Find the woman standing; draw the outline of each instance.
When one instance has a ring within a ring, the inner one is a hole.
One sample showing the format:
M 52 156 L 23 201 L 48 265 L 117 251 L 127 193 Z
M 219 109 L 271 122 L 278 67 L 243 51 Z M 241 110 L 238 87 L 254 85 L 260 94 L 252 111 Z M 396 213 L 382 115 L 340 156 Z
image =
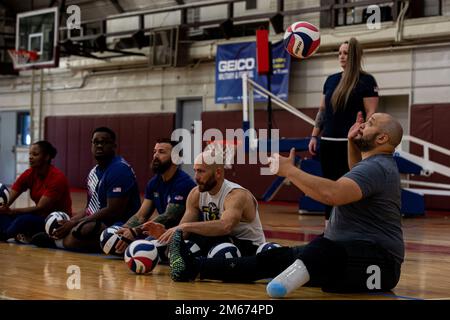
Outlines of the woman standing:
M 368 119 L 376 110 L 378 106 L 378 87 L 375 78 L 367 72 L 363 71 L 361 66 L 363 51 L 361 45 L 354 37 L 341 44 L 339 50 L 339 62 L 343 71 L 329 76 L 324 85 L 320 107 L 316 117 L 316 123 L 312 133 L 309 145 L 309 151 L 312 155 L 316 155 L 318 137 L 321 136 L 320 147 L 320 158 L 323 176 L 329 179 L 336 180 L 349 171 L 347 151 L 347 133 L 354 122 L 359 111 L 363 113 L 364 119 Z M 326 224 L 330 218 L 332 207 L 326 206 L 325 212 Z
M 54 211 L 63 211 L 71 216 L 71 204 L 72 206 L 68 181 L 62 172 L 51 164 L 51 160 L 56 156 L 57 151 L 48 141 L 39 141 L 31 145 L 29 153 L 29 160 L 30 168 L 20 175 L 11 188 L 10 197 L 8 203 L 4 206 L 0 206 L 0 240 L 5 241 L 10 238 L 14 238 L 18 241 L 28 243 L 32 236 L 37 233 L 44 231 L 45 223 L 45 219 L 47 215 Z M 26 190 L 30 190 L 30 198 L 34 201 L 35 206 L 23 208 L 10 208 L 16 199 Z

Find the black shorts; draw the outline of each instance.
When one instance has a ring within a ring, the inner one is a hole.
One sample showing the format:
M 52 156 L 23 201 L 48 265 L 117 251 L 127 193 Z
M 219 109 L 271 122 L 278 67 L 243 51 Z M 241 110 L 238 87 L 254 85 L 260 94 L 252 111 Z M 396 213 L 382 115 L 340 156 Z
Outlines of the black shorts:
M 310 280 L 307 285 L 320 287 L 327 292 L 367 292 L 388 291 L 394 288 L 399 281 L 401 264 L 396 261 L 392 254 L 377 244 L 367 241 L 357 240 L 341 242 L 332 241 L 323 237 L 319 237 L 304 246 L 293 248 L 296 256 L 304 262 L 310 274 Z
M 207 256 L 208 252 L 215 246 L 221 243 L 229 242 L 234 244 L 239 250 L 242 256 L 250 256 L 255 255 L 258 247 L 248 240 L 244 240 L 229 236 L 219 236 L 213 237 L 203 236 L 193 233 L 189 235 L 188 239 L 194 242 L 200 247 L 202 256 Z

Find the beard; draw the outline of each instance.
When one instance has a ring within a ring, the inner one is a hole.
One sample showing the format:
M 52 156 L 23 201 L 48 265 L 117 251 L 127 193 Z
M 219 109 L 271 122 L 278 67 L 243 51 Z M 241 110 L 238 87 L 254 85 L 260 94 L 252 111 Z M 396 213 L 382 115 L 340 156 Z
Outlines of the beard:
M 376 146 L 375 144 L 376 134 L 372 134 L 372 135 L 365 136 L 367 137 L 362 136 L 353 140 L 354 143 L 358 149 L 362 152 L 367 152 L 373 150 Z
M 196 180 L 200 192 L 206 192 L 212 190 L 217 184 L 217 180 L 215 180 L 214 176 L 212 176 L 203 184 L 201 184 L 197 181 Z
M 101 155 L 95 155 L 94 157 L 97 162 L 105 162 L 110 160 L 115 156 L 113 155 L 107 154 L 103 154 Z
M 172 161 L 170 159 L 164 162 L 161 162 L 161 161 L 157 159 L 153 159 L 151 164 L 151 168 L 154 173 L 157 174 L 162 174 L 166 172 L 171 166 L 172 165 Z

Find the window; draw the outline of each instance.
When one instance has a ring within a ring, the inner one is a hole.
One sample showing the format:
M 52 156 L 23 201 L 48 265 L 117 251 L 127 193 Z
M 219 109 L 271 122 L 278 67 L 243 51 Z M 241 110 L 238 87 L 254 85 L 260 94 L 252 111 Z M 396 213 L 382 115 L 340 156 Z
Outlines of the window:
M 438 16 L 442 14 L 442 0 L 424 0 L 424 15 L 425 17 L 432 16 Z
M 365 23 L 370 15 L 368 12 L 368 5 L 361 6 L 357 6 L 357 2 L 361 2 L 363 0 L 339 0 L 335 3 L 340 4 L 355 3 L 355 7 L 342 8 L 338 10 L 337 24 L 338 26 L 345 25 L 349 25 Z M 393 4 L 380 4 L 380 14 L 381 22 L 393 20 L 392 13 L 392 8 Z
M 18 121 L 17 126 L 17 145 L 20 146 L 29 146 L 31 142 L 30 128 L 30 124 L 31 120 L 29 112 L 20 112 L 22 113 L 18 113 L 17 120 Z
M 246 0 L 246 10 L 257 9 L 257 0 Z

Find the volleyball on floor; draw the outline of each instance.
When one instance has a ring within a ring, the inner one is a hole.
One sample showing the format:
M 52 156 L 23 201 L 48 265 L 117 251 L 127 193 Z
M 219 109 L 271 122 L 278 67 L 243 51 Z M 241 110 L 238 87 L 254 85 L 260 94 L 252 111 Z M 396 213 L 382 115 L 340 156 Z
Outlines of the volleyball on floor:
M 258 254 L 275 248 L 280 247 L 282 246 L 278 244 L 273 242 L 268 242 L 261 244 L 258 248 L 255 254 Z
M 58 211 L 50 213 L 46 218 L 45 221 L 45 230 L 48 235 L 52 236 L 54 231 L 58 228 L 60 227 L 59 221 L 69 221 L 70 219 L 69 214 L 68 216 L 65 212 L 59 211 Z
M 143 274 L 151 272 L 155 268 L 159 261 L 159 257 L 157 248 L 154 242 L 149 241 L 145 240 L 136 240 L 129 245 L 126 250 L 124 256 L 124 260 L 131 271 L 132 271 L 138 274 Z
M 288 53 L 293 57 L 301 59 L 305 59 L 313 55 L 318 49 L 320 45 L 320 32 L 318 28 L 312 24 L 304 21 L 293 23 L 293 24 L 286 29 L 284 36 L 284 46 Z
M 0 206 L 7 205 L 9 200 L 9 191 L 6 185 L 0 183 Z
M 234 244 L 230 243 L 221 243 L 212 248 L 211 249 L 208 253 L 207 258 L 236 258 L 241 257 L 241 255 L 240 251 Z
M 116 251 L 116 245 L 120 240 L 120 238 L 117 232 L 121 227 L 119 226 L 112 226 L 107 228 L 101 233 L 100 238 L 100 245 L 102 249 L 105 254 L 115 255 L 119 255 Z

